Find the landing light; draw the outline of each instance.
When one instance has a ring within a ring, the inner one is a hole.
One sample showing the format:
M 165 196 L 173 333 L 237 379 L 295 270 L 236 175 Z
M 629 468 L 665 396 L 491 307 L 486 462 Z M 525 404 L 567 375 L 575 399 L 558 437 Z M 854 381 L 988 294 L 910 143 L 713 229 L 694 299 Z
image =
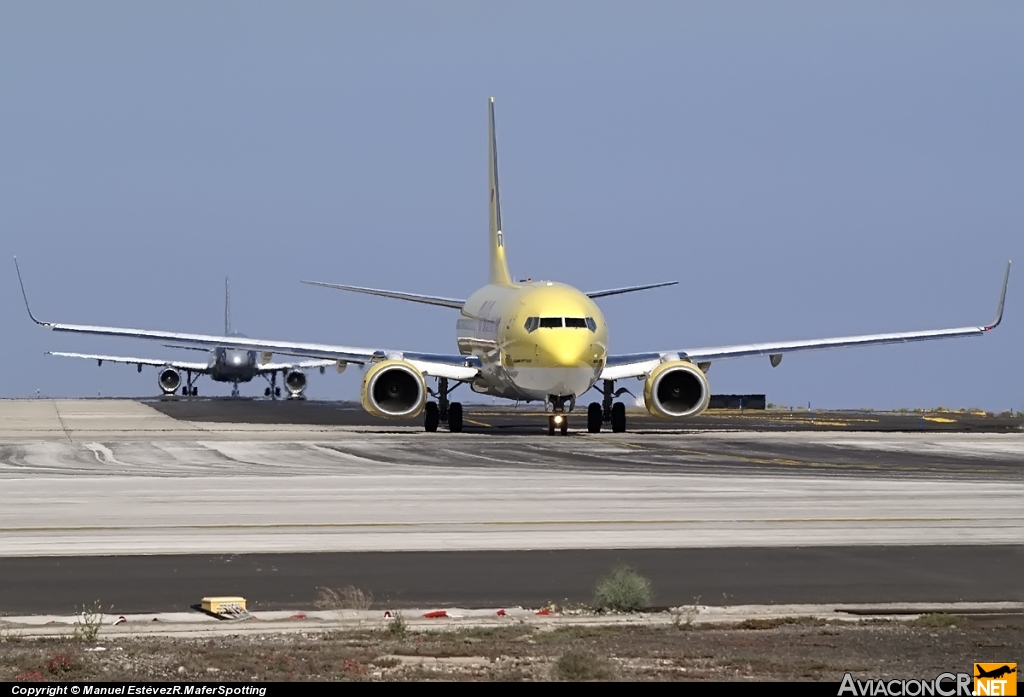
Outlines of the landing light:
M 560 415 L 556 415 L 555 417 L 554 415 L 554 420 L 555 424 L 561 424 L 564 418 Z

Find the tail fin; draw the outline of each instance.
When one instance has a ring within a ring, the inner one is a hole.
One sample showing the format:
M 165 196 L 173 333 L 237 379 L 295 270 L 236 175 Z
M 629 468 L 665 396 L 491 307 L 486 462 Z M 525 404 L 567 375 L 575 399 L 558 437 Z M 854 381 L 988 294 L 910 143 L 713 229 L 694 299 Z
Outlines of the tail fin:
M 227 276 L 225 279 L 225 313 L 224 317 L 225 323 L 225 336 L 231 336 L 230 300 L 229 279 Z
M 489 107 L 490 163 L 489 167 L 490 189 L 490 284 L 508 285 L 512 282 L 506 259 L 500 211 L 500 200 L 498 180 L 497 150 L 496 145 L 494 111 L 494 98 L 489 98 Z

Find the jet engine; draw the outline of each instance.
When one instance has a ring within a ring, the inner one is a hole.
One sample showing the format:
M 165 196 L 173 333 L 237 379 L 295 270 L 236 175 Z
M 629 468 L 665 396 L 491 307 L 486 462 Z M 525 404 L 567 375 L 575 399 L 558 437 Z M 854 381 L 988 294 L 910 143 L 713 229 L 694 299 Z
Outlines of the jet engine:
M 289 399 L 301 399 L 306 388 L 307 384 L 307 379 L 304 373 L 300 370 L 292 370 L 285 373 L 284 382 L 289 394 Z
M 425 379 L 420 371 L 413 365 L 403 360 L 387 360 L 372 365 L 365 372 L 362 384 L 362 406 L 368 412 L 376 416 L 390 418 L 414 418 L 420 415 L 426 404 L 428 392 Z
M 167 367 L 161 370 L 158 377 L 158 382 L 161 389 L 165 395 L 170 395 L 175 393 L 181 383 L 181 378 L 179 373 L 175 368 Z
M 706 409 L 710 400 L 710 386 L 704 373 L 699 367 L 688 361 L 663 362 L 653 370 L 645 381 L 644 395 L 647 408 L 652 415 L 664 418 L 679 418 L 693 416 Z

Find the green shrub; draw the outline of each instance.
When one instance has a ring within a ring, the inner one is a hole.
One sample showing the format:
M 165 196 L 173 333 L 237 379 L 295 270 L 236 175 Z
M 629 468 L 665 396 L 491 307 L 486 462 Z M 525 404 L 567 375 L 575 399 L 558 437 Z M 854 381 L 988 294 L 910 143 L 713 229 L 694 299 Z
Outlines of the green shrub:
M 613 570 L 610 574 L 599 581 L 595 590 L 595 605 L 598 609 L 622 612 L 635 612 L 650 606 L 652 594 L 650 581 L 628 566 L 620 566 Z

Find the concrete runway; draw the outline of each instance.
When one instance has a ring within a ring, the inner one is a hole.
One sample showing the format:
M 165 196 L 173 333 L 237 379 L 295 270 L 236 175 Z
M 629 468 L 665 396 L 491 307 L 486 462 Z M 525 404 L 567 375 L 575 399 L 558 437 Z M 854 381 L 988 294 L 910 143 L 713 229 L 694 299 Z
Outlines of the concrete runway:
M 0 558 L 0 581 L 5 589 L 38 590 L 47 563 L 59 561 L 54 601 L 80 596 L 86 567 L 106 570 L 103 582 L 129 596 L 140 582 L 151 588 L 178 583 L 168 567 L 136 557 L 116 568 L 72 557 L 95 555 L 259 555 L 302 552 L 322 555 L 320 581 L 302 575 L 304 586 L 338 585 L 325 560 L 331 555 L 391 551 L 385 574 L 399 574 L 387 588 L 406 588 L 411 604 L 435 597 L 416 585 L 444 569 L 462 569 L 451 578 L 467 578 L 497 550 L 578 550 L 592 561 L 550 570 L 562 590 L 593 584 L 593 569 L 609 567 L 622 554 L 657 554 L 653 550 L 714 551 L 733 561 L 716 565 L 702 583 L 730 589 L 750 602 L 774 602 L 753 592 L 766 578 L 760 569 L 737 580 L 733 573 L 753 547 L 776 558 L 764 563 L 793 594 L 777 594 L 787 602 L 805 602 L 799 595 L 861 603 L 861 595 L 836 595 L 860 569 L 898 568 L 893 559 L 918 559 L 902 573 L 879 583 L 873 602 L 892 600 L 952 601 L 966 598 L 1007 600 L 1003 574 L 1024 572 L 1019 551 L 1024 535 L 1024 433 L 837 431 L 680 431 L 550 437 L 481 426 L 476 433 L 428 435 L 416 426 L 267 424 L 267 412 L 282 405 L 261 401 L 226 407 L 217 400 L 174 403 L 177 409 L 216 415 L 218 409 L 249 410 L 265 423 L 177 420 L 145 404 L 127 400 L 0 400 Z M 664 551 L 664 576 L 686 577 L 694 559 Z M 787 564 L 788 549 L 821 548 L 822 564 Z M 528 574 L 543 574 L 544 563 L 520 561 L 505 567 L 522 570 L 521 587 L 529 587 Z M 31 597 L 4 592 L 0 612 L 10 612 Z M 173 568 L 198 568 L 203 557 L 174 557 Z M 870 561 L 872 550 L 902 548 L 888 562 Z M 961 556 L 920 551 L 953 544 Z M 220 592 L 197 580 L 191 595 Z M 325 409 L 293 408 L 326 422 Z M 455 568 L 439 552 L 465 554 Z M 279 604 L 288 598 L 274 590 L 265 601 Z M 680 598 L 699 588 L 685 585 L 672 593 Z M 460 589 L 470 599 L 488 589 Z M 971 573 L 948 572 L 966 564 Z

